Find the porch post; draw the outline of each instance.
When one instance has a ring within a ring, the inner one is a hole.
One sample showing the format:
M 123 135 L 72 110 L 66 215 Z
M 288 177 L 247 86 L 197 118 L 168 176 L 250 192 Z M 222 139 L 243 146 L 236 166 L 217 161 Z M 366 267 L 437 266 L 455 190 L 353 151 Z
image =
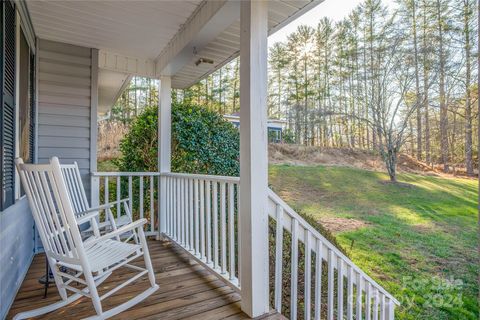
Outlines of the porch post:
M 159 89 L 158 124 L 158 169 L 160 173 L 166 173 L 171 171 L 171 78 L 168 76 L 161 76 L 158 91 Z M 166 177 L 162 176 L 160 177 L 159 196 L 158 194 L 159 202 L 159 236 L 167 232 L 166 223 L 166 216 L 167 212 L 166 201 Z
M 241 304 L 242 310 L 251 317 L 257 317 L 269 312 L 268 252 L 268 225 L 267 202 L 268 174 L 267 143 L 267 1 L 242 1 L 240 16 L 241 21 L 240 48 L 240 201 L 240 254 Z
M 90 119 L 90 172 L 97 172 L 97 134 L 98 126 L 97 119 L 98 97 L 98 63 L 99 49 L 91 49 L 91 96 Z M 100 182 L 98 177 L 91 177 L 91 202 L 92 207 L 99 206 L 100 202 Z

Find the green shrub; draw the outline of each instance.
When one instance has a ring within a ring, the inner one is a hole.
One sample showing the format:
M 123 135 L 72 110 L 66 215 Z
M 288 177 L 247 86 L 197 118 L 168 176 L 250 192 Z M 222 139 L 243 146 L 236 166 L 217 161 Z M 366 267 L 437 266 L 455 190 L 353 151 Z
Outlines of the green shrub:
M 235 176 L 239 176 L 239 134 L 237 129 L 218 114 L 200 106 L 188 104 L 172 104 L 172 161 L 171 166 L 173 172 L 194 173 Z M 116 162 L 121 171 L 157 171 L 157 126 L 158 120 L 156 107 L 147 107 L 133 122 L 129 132 L 122 141 L 120 147 L 123 156 Z
M 283 143 L 289 144 L 293 144 L 295 143 L 295 139 L 293 131 L 289 129 L 285 129 L 282 134 L 282 139 Z

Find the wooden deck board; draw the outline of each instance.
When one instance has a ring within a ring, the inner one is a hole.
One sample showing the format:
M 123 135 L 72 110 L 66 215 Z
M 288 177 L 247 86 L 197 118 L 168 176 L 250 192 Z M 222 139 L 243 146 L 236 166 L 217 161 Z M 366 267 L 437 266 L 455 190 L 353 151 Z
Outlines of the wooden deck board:
M 240 309 L 240 295 L 203 267 L 193 261 L 182 249 L 168 242 L 149 241 L 149 247 L 156 278 L 160 288 L 157 292 L 132 308 L 111 319 L 160 319 L 165 320 L 188 319 L 210 320 L 223 319 L 249 319 Z M 15 314 L 50 304 L 60 299 L 55 286 L 49 288 L 48 297 L 43 299 L 43 286 L 37 280 L 45 273 L 44 254 L 36 255 L 6 319 L 11 319 Z M 89 298 L 82 298 L 69 306 L 37 318 L 38 319 L 80 319 L 96 314 Z M 142 278 L 103 301 L 105 311 L 131 298 L 148 288 L 149 284 L 147 277 Z M 129 269 L 121 269 L 114 272 L 99 288 L 100 294 L 115 286 L 117 282 L 124 281 L 131 275 Z M 266 318 L 278 319 L 277 315 Z M 136 262 L 142 265 L 143 259 Z

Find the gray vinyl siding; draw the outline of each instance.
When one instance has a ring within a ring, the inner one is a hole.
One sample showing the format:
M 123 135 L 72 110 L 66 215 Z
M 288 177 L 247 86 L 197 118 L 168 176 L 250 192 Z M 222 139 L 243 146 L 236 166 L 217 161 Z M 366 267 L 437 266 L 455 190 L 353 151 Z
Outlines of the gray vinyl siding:
M 27 199 L 23 198 L 2 212 L 0 212 L 0 262 L 2 266 L 0 268 L 0 319 L 4 319 L 11 305 L 29 267 L 34 254 L 34 238 L 35 234 L 34 229 L 34 222 L 29 207 Z
M 92 49 L 44 40 L 39 40 L 38 103 L 38 163 L 46 163 L 53 156 L 58 156 L 62 164 L 77 162 L 81 171 L 87 193 L 90 194 L 90 154 L 91 124 L 96 125 L 96 119 L 91 122 L 91 97 Z

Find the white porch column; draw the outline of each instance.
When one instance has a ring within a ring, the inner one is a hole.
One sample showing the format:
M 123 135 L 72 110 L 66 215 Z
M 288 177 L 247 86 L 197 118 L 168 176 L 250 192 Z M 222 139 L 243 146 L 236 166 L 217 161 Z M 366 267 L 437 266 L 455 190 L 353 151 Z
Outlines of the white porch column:
M 158 169 L 160 173 L 171 172 L 171 78 L 168 76 L 161 76 L 159 86 L 158 127 Z M 162 176 L 160 179 L 159 196 L 159 231 L 160 235 L 166 233 L 166 216 L 167 212 L 166 201 L 166 178 Z
M 91 94 L 90 117 L 90 172 L 97 172 L 97 137 L 98 125 L 97 120 L 98 98 L 98 56 L 99 52 L 98 49 L 91 49 Z M 90 179 L 91 183 L 91 199 L 90 203 L 92 207 L 96 207 L 100 205 L 100 179 L 97 177 L 93 177 Z
M 251 317 L 256 317 L 269 312 L 269 306 L 268 291 L 269 287 L 268 276 L 268 225 L 267 202 L 268 174 L 267 141 L 267 1 L 242 1 L 240 14 L 241 22 L 240 57 L 240 178 L 240 265 L 242 298 L 241 303 L 242 310 Z

